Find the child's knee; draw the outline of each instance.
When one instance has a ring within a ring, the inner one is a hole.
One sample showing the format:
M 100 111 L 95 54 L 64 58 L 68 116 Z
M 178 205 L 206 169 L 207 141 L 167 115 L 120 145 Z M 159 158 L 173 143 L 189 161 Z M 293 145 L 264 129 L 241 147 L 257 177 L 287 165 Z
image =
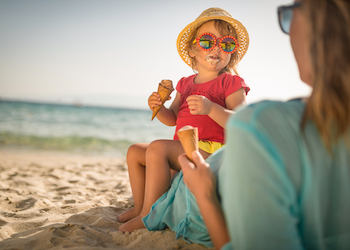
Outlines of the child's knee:
M 143 149 L 143 148 L 138 145 L 138 144 L 134 144 L 132 145 L 128 148 L 126 158 L 129 159 L 133 159 L 138 156 L 140 155 L 140 154 Z
M 127 151 L 127 154 L 132 154 L 136 151 L 137 147 L 137 144 L 134 144 L 130 146 Z
M 165 146 L 164 141 L 160 140 L 156 140 L 152 142 L 151 142 L 147 149 L 147 154 L 160 154 L 163 150 Z
M 166 145 L 164 141 L 162 140 L 157 140 L 150 143 L 147 149 L 146 155 L 150 156 L 152 155 L 165 156 L 167 154 L 166 151 Z

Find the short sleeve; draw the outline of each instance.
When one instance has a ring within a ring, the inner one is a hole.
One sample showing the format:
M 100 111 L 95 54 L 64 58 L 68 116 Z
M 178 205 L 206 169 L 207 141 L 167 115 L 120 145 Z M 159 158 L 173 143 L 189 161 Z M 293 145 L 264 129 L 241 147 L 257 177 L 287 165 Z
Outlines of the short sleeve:
M 175 90 L 181 94 L 185 93 L 184 92 L 184 90 L 185 86 L 184 86 L 186 82 L 185 79 L 186 81 L 186 77 L 182 77 L 184 78 L 181 78 L 177 84 L 176 88 L 177 89 Z
M 244 79 L 236 75 L 233 75 L 227 74 L 225 78 L 224 79 L 225 97 L 226 98 L 233 93 L 237 91 L 242 88 L 244 88 L 246 95 L 247 95 L 250 90 L 249 86 L 245 83 Z

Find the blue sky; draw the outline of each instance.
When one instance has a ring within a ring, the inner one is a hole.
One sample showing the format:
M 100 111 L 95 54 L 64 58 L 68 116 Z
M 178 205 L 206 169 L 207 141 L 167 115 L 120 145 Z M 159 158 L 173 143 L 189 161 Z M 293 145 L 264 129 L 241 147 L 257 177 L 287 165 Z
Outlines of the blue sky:
M 192 69 L 181 60 L 176 49 L 176 39 L 181 30 L 189 23 L 199 16 L 201 12 L 210 7 L 219 7 L 228 11 L 246 27 L 250 36 L 250 45 L 247 53 L 237 69 L 251 89 L 247 99 L 248 103 L 267 99 L 282 100 L 308 95 L 311 89 L 300 81 L 296 64 L 290 46 L 289 37 L 281 32 L 277 20 L 276 9 L 278 5 L 291 3 L 291 1 L 275 0 L 217 1 L 195 0 L 166 1 L 162 0 L 136 1 L 102 0 L 0 0 L 0 98 L 65 103 L 80 102 L 91 105 L 115 106 L 148 109 L 147 100 L 149 95 L 156 90 L 159 82 L 163 79 L 172 79 L 175 85 L 181 77 L 193 74 Z

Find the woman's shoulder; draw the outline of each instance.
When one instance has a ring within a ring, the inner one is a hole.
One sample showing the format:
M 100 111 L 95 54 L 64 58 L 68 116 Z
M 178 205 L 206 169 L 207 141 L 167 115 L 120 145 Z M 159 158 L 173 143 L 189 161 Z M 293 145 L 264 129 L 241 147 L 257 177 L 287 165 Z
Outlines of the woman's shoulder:
M 249 106 L 240 107 L 235 115 L 233 115 L 229 122 L 228 126 L 233 126 L 236 124 L 244 124 L 257 127 L 258 126 L 271 126 L 269 127 L 285 125 L 294 126 L 297 130 L 300 126 L 300 122 L 304 113 L 305 105 L 304 101 L 301 99 L 294 99 L 289 101 L 284 102 L 280 101 L 262 101 L 248 105 Z
M 228 137 L 236 139 L 238 141 L 247 141 L 239 145 L 242 149 L 250 152 L 253 158 L 255 154 L 253 150 L 262 150 L 269 156 L 287 163 L 288 172 L 298 188 L 300 184 L 300 155 L 299 151 L 300 143 L 304 140 L 301 128 L 301 122 L 305 108 L 305 102 L 301 99 L 296 99 L 284 102 L 280 101 L 263 101 L 252 104 L 240 109 L 232 116 L 227 124 Z

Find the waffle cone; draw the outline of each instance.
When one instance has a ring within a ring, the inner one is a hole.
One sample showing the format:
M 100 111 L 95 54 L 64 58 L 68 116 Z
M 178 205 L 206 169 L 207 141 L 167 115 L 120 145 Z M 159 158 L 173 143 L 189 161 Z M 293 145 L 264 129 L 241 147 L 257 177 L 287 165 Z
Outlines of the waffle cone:
M 198 129 L 197 127 L 193 128 L 192 126 L 185 126 L 178 130 L 177 134 L 181 143 L 188 158 L 193 162 L 192 153 L 192 152 L 196 150 L 198 151 Z
M 154 118 L 157 114 L 165 102 L 173 91 L 174 89 L 171 80 L 162 80 L 159 84 L 157 92 L 159 93 L 162 104 L 162 105 L 159 106 L 154 108 L 153 111 L 152 118 L 151 120 L 155 119 Z

